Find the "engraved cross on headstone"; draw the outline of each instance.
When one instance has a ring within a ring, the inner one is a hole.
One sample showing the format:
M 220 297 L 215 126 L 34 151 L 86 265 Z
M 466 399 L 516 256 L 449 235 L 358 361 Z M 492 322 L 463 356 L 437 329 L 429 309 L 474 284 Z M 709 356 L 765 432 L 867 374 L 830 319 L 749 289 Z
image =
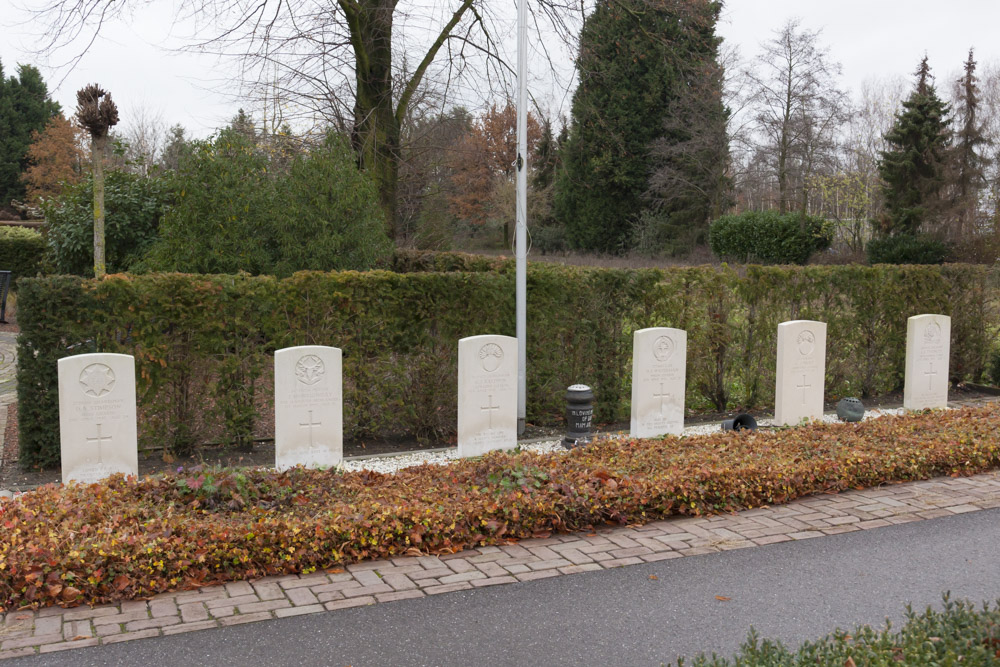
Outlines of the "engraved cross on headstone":
M 929 362 L 929 370 L 924 372 L 924 375 L 928 377 L 928 389 L 931 390 L 933 389 L 933 376 L 935 376 L 939 373 L 933 370 L 933 362 Z
M 660 404 L 659 413 L 662 417 L 664 409 L 664 401 L 670 398 L 671 394 L 664 392 L 664 384 L 660 382 L 660 393 L 654 393 L 653 396 L 655 398 L 660 398 Z
M 498 406 L 494 406 L 492 400 L 492 395 L 488 395 L 488 405 L 481 408 L 481 411 L 487 411 L 489 418 L 489 430 L 493 430 L 492 423 L 492 413 L 494 410 L 498 410 L 501 408 Z
M 102 423 L 96 423 L 97 431 L 97 436 L 94 438 L 85 438 L 88 443 L 97 443 L 98 461 L 97 460 L 98 465 L 103 465 L 101 445 L 106 441 L 110 442 L 113 438 L 110 436 L 102 436 L 101 431 Z
M 810 384 L 806 384 L 806 376 L 807 375 L 803 374 L 803 382 L 801 385 L 797 385 L 796 388 L 802 390 L 802 402 L 804 406 L 806 403 L 806 390 L 812 387 Z
M 298 424 L 300 427 L 309 429 L 309 450 L 311 454 L 314 448 L 313 433 L 313 428 L 322 425 L 322 421 L 313 421 L 313 411 L 309 409 L 308 413 L 309 417 L 307 422 Z

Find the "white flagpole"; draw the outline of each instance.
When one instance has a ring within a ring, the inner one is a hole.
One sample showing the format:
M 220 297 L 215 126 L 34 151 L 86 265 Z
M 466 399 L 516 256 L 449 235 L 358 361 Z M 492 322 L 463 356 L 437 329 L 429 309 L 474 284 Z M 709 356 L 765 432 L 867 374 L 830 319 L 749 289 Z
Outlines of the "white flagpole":
M 517 81 L 518 87 L 517 102 L 517 182 L 515 244 L 516 270 L 516 335 L 518 343 L 518 394 L 517 431 L 519 435 L 524 434 L 526 414 L 526 267 L 527 245 L 527 154 L 526 87 L 527 13 L 526 0 L 518 0 L 517 37 L 518 44 Z

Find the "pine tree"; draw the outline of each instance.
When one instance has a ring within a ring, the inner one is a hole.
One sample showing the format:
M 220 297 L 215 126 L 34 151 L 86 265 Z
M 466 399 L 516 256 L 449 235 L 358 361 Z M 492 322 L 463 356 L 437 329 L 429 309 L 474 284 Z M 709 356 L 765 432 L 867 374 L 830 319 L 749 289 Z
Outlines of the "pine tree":
M 594 11 L 585 19 L 576 65 L 580 83 L 573 99 L 570 132 L 562 156 L 562 166 L 556 184 L 556 215 L 565 226 L 570 244 L 580 249 L 615 253 L 628 249 L 633 224 L 647 203 L 644 199 L 652 169 L 650 144 L 665 135 L 664 120 L 668 109 L 691 90 L 690 78 L 707 69 L 704 63 L 713 63 L 719 41 L 714 29 L 722 4 L 713 0 L 598 0 Z
M 21 175 L 28 166 L 27 152 L 32 140 L 32 133 L 42 131 L 50 119 L 61 110 L 58 104 L 50 99 L 46 85 L 40 73 L 35 67 L 28 65 L 19 65 L 17 77 L 4 78 L 2 62 L 0 62 L 0 208 L 6 208 L 13 199 L 22 199 L 25 194 L 25 188 Z
M 989 162 L 980 152 L 990 143 L 984 135 L 983 126 L 977 115 L 979 106 L 978 80 L 975 74 L 977 64 L 971 49 L 964 67 L 965 75 L 957 81 L 959 87 L 956 112 L 957 130 L 953 157 L 954 185 L 953 205 L 955 210 L 954 222 L 950 228 L 950 238 L 955 241 L 968 239 L 974 233 L 980 194 L 986 182 L 985 173 Z
M 884 137 L 890 148 L 882 152 L 879 173 L 884 182 L 885 212 L 882 229 L 885 236 L 906 235 L 914 236 L 921 232 L 937 232 L 947 208 L 947 203 L 944 196 L 948 178 L 947 167 L 951 137 L 948 121 L 949 106 L 938 97 L 933 85 L 927 58 L 923 58 L 917 72 L 917 84 L 915 90 L 903 104 L 903 109 L 897 116 L 893 126 Z

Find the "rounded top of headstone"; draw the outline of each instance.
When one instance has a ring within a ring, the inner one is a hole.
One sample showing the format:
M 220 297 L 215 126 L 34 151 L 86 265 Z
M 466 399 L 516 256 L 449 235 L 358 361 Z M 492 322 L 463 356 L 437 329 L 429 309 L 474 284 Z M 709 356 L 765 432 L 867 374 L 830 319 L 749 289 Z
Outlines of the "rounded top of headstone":
M 583 384 L 575 384 L 568 387 L 568 391 L 589 391 L 592 389 L 588 386 Z
M 844 421 L 851 422 L 858 422 L 862 420 L 865 412 L 864 406 L 860 399 L 853 397 L 848 397 L 840 400 L 837 404 L 836 409 L 838 418 Z

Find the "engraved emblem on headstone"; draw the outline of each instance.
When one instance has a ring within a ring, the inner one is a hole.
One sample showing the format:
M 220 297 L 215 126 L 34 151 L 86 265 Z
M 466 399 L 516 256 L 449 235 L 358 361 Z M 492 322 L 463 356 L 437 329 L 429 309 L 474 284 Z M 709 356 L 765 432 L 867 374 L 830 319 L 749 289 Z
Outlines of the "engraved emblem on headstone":
M 326 372 L 325 366 L 322 360 L 316 355 L 305 355 L 299 359 L 295 366 L 295 373 L 297 380 L 301 383 L 309 386 L 314 385 L 320 381 Z
M 116 381 L 115 372 L 108 366 L 101 363 L 94 363 L 85 367 L 81 373 L 79 379 L 79 383 L 86 395 L 93 397 L 101 397 L 111 392 L 115 385 Z
M 492 372 L 499 368 L 504 356 L 504 352 L 500 346 L 494 343 L 488 343 L 480 349 L 479 354 L 483 369 L 488 372 Z
M 802 356 L 808 356 L 812 354 L 815 349 L 816 336 L 811 330 L 805 330 L 800 332 L 797 338 L 797 349 Z
M 923 335 L 926 343 L 936 345 L 942 340 L 942 334 L 941 325 L 936 322 L 931 322 L 925 327 Z
M 656 339 L 653 348 L 653 353 L 656 359 L 661 362 L 665 362 L 669 360 L 675 350 L 676 346 L 673 340 L 668 336 L 661 336 Z

